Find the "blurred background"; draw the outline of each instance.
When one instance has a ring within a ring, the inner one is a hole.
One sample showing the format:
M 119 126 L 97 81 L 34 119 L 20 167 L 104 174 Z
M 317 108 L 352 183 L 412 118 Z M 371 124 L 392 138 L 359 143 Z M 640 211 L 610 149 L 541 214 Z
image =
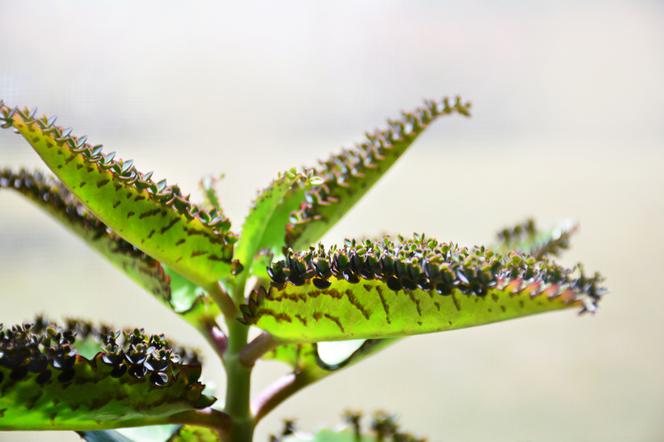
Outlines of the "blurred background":
M 226 173 L 220 187 L 224 206 L 238 227 L 258 189 L 287 167 L 313 163 L 332 151 L 360 140 L 363 133 L 427 98 L 459 93 L 474 102 L 472 119 L 445 118 L 434 125 L 366 198 L 326 238 L 327 242 L 378 232 L 424 232 L 440 239 L 470 244 L 491 242 L 498 228 L 534 216 L 544 228 L 564 219 L 576 219 L 582 226 L 563 262 L 602 271 L 611 291 L 595 316 L 578 317 L 569 311 L 454 332 L 409 338 L 356 367 L 314 385 L 276 410 L 259 428 L 257 441 L 280 429 L 283 417 L 296 417 L 303 428 L 337 423 L 343 409 L 385 409 L 398 414 L 405 427 L 436 441 L 664 441 L 664 298 L 661 287 L 664 229 L 664 3 L 657 1 L 335 1 L 230 2 L 222 1 L 0 1 L 0 97 L 10 105 L 38 106 L 41 112 L 59 116 L 59 123 L 136 161 L 137 166 L 195 193 L 200 175 Z M 18 323 L 41 311 L 55 318 L 68 315 L 145 328 L 204 349 L 202 338 L 40 211 L 15 195 L 3 191 L 0 196 L 0 323 Z M 38 157 L 20 138 L 7 131 L 0 133 L 0 165 L 40 167 Z M 0 441 L 76 441 L 74 433 L 0 433 Z M 287 369 L 267 362 L 257 368 L 256 389 Z M 204 377 L 221 386 L 225 382 L 219 365 L 208 351 Z

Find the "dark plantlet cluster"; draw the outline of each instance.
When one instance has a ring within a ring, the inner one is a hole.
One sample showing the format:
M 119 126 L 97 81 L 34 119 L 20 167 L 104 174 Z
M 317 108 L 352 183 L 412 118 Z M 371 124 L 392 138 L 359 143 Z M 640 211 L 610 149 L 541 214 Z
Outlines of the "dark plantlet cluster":
M 80 154 L 88 164 L 112 173 L 115 178 L 125 186 L 132 186 L 139 192 L 144 191 L 150 199 L 163 206 L 168 207 L 189 219 L 197 218 L 212 231 L 224 246 L 224 257 L 229 263 L 232 258 L 233 245 L 237 239 L 230 230 L 230 221 L 222 212 L 214 208 L 208 211 L 192 203 L 189 195 L 184 196 L 177 185 L 168 186 L 165 179 L 155 183 L 152 179 L 152 172 L 142 173 L 135 168 L 132 160 L 115 159 L 115 152 L 104 153 L 102 145 L 89 145 L 86 136 L 79 137 L 72 135 L 72 131 L 55 125 L 56 117 L 37 117 L 37 110 L 10 108 L 0 101 L 0 127 L 7 128 L 14 126 L 17 117 L 30 128 L 35 125 L 46 135 L 50 136 L 54 141 L 68 150 L 73 154 Z
M 314 187 L 305 193 L 305 199 L 298 210 L 293 213 L 286 228 L 286 242 L 291 245 L 297 240 L 308 223 L 322 219 L 321 208 L 338 203 L 351 188 L 373 171 L 381 168 L 383 163 L 392 162 L 403 152 L 403 144 L 408 145 L 427 128 L 430 123 L 439 116 L 457 113 L 466 116 L 470 116 L 470 103 L 464 103 L 459 96 L 452 102 L 446 97 L 440 101 L 428 100 L 420 107 L 411 112 L 403 112 L 401 120 L 388 120 L 388 127 L 366 134 L 366 139 L 351 149 L 346 149 L 324 161 L 313 172 L 324 181 L 322 185 Z
M 343 416 L 344 421 L 353 432 L 354 440 L 358 442 L 362 441 L 365 437 L 371 437 L 377 442 L 426 442 L 427 439 L 418 437 L 401 429 L 395 417 L 382 411 L 375 412 L 372 417 L 366 430 L 363 427 L 363 417 L 361 413 L 357 412 L 347 411 Z M 284 427 L 279 436 L 271 435 L 270 442 L 284 442 L 288 440 L 288 436 L 296 435 L 297 428 L 293 420 L 288 419 L 284 421 Z
M 0 323 L 0 385 L 6 375 L 13 381 L 19 381 L 33 373 L 37 375 L 36 382 L 41 385 L 54 381 L 65 383 L 75 381 L 78 364 L 90 364 L 101 377 L 108 376 L 119 378 L 126 374 L 135 380 L 146 381 L 157 387 L 163 387 L 174 381 L 180 376 L 186 376 L 188 383 L 195 384 L 200 374 L 200 363 L 196 353 L 170 345 L 163 335 L 147 335 L 140 329 L 114 331 L 107 327 L 95 328 L 91 323 L 69 319 L 63 327 L 42 318 L 38 318 L 35 322 L 4 328 Z M 83 339 L 91 339 L 99 345 L 99 352 L 91 361 L 80 356 L 77 347 Z M 109 369 L 101 369 L 100 364 Z
M 482 296 L 495 287 L 500 290 L 508 288 L 513 293 L 528 289 L 533 297 L 545 291 L 549 297 L 568 296 L 570 301 L 582 298 L 585 310 L 594 311 L 604 290 L 600 285 L 602 278 L 598 273 L 588 278 L 579 265 L 573 270 L 565 269 L 545 258 L 541 259 L 513 252 L 504 255 L 482 247 L 462 247 L 455 244 L 439 242 L 420 234 L 408 239 L 399 236 L 396 240 L 387 237 L 380 241 L 367 240 L 363 242 L 348 239 L 342 248 L 331 247 L 327 250 L 322 244 L 302 252 L 287 251 L 285 259 L 274 263 L 268 269 L 273 287 L 280 288 L 286 284 L 301 285 L 311 283 L 321 290 L 331 286 L 333 278 L 355 283 L 367 280 L 381 280 L 393 291 L 419 289 L 449 296 L 455 288 L 466 294 Z M 249 309 L 244 309 L 250 314 L 252 309 L 250 301 Z M 252 302 L 257 303 L 256 294 Z
M 126 372 L 135 378 L 142 379 L 148 377 L 155 386 L 165 386 L 173 376 L 177 374 L 177 366 L 181 364 L 199 364 L 197 356 L 193 354 L 179 354 L 171 349 L 163 335 L 146 336 L 142 330 L 135 329 L 129 333 L 126 332 L 102 335 L 102 341 L 104 345 L 101 360 L 106 364 L 113 367 L 111 375 L 117 377 L 121 376 Z
M 30 373 L 38 373 L 37 383 L 44 384 L 52 380 L 54 372 L 48 368 L 53 367 L 56 371 L 56 379 L 61 382 L 68 382 L 73 378 L 77 354 L 74 344 L 76 337 L 71 331 L 52 328 L 40 330 L 33 324 L 22 324 L 6 329 L 0 324 L 0 367 L 10 370 L 9 376 L 13 381 L 18 381 L 26 377 Z M 0 384 L 6 374 L 0 370 Z

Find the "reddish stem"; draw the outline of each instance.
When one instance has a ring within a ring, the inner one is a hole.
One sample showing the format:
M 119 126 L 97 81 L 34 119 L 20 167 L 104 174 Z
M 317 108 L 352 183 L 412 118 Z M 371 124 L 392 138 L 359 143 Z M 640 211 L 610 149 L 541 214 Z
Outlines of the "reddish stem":
M 270 333 L 263 333 L 255 338 L 240 351 L 239 356 L 240 362 L 247 367 L 252 367 L 260 357 L 275 347 L 277 343 Z
M 291 373 L 279 379 L 259 395 L 252 405 L 252 410 L 255 417 L 255 422 L 257 423 L 279 405 L 295 393 L 315 381 L 301 372 L 299 373 Z
M 227 439 L 230 433 L 232 425 L 232 420 L 229 415 L 220 411 L 210 408 L 202 410 L 196 410 L 188 411 L 174 415 L 171 419 L 172 423 L 187 424 L 205 427 L 213 429 L 219 433 L 223 440 Z
M 205 335 L 207 340 L 221 359 L 223 360 L 226 351 L 228 346 L 228 339 L 224 332 L 218 326 L 215 321 L 210 321 L 205 324 Z

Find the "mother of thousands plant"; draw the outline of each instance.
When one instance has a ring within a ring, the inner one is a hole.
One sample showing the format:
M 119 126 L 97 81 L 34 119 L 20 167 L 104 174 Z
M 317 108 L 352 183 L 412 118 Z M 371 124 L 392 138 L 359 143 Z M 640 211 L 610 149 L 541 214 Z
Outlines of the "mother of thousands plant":
M 119 331 L 72 319 L 58 325 L 44 318 L 0 329 L 0 430 L 74 430 L 88 441 L 135 441 L 115 428 L 152 426 L 148 431 L 166 431 L 170 441 L 251 441 L 258 422 L 285 400 L 307 386 L 367 358 L 405 336 L 463 328 L 570 307 L 593 313 L 603 292 L 600 275 L 586 276 L 580 265 L 568 270 L 550 259 L 568 244 L 573 225 L 541 232 L 531 221 L 502 231 L 493 245 L 466 247 L 421 235 L 354 240 L 330 247 L 315 243 L 367 192 L 436 118 L 458 114 L 469 117 L 469 103 L 446 99 L 429 102 L 372 133 L 352 149 L 345 149 L 312 168 L 292 169 L 282 173 L 258 195 L 240 231 L 234 231 L 221 206 L 213 180 L 202 180 L 203 200 L 196 204 L 178 188 L 137 170 L 131 160 L 122 160 L 55 124 L 55 118 L 39 117 L 34 110 L 11 108 L 0 102 L 0 124 L 24 137 L 56 177 L 23 170 L 0 169 L 0 188 L 12 189 L 35 203 L 93 247 L 125 274 L 199 331 L 216 351 L 226 371 L 225 401 L 217 402 L 200 381 L 201 367 L 196 353 L 173 345 L 162 335 L 148 335 L 141 329 Z M 362 430 L 359 415 L 348 414 L 346 430 L 327 430 L 308 436 L 295 432 L 290 422 L 277 440 L 362 441 L 417 440 L 400 431 L 389 416 L 378 414 L 368 430 Z M 260 360 L 278 360 L 292 367 L 292 372 L 250 401 L 252 367 Z M 360 340 L 354 351 L 339 363 L 326 362 L 318 353 L 321 341 Z M 261 331 L 251 341 L 248 336 L 251 327 Z

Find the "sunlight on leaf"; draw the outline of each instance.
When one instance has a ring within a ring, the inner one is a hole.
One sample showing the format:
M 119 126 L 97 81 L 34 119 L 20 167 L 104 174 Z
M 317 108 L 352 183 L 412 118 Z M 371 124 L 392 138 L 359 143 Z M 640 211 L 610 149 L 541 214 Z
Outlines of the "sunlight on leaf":
M 11 109 L 0 102 L 0 121 L 5 128 L 13 128 L 26 139 L 47 165 L 71 192 L 104 223 L 126 240 L 154 258 L 167 264 L 176 271 L 202 286 L 209 286 L 230 273 L 235 236 L 229 231 L 230 223 L 222 214 L 214 210 L 208 212 L 190 202 L 177 186 L 167 186 L 165 181 L 153 182 L 151 173 L 142 173 L 135 168 L 131 160 L 124 161 L 115 158 L 115 153 L 104 154 L 101 145 L 94 146 L 87 143 L 86 137 L 78 137 L 71 135 L 70 131 L 54 125 L 54 120 L 46 117 L 37 118 L 28 110 Z
M 258 326 L 283 341 L 306 342 L 395 337 L 463 328 L 550 311 L 577 307 L 581 312 L 594 310 L 603 291 L 600 276 L 586 277 L 581 267 L 566 269 L 548 260 L 512 253 L 504 255 L 480 247 L 470 248 L 439 242 L 423 236 L 417 236 L 411 239 L 386 239 L 379 243 L 349 241 L 341 248 L 313 247 L 307 252 L 289 252 L 285 260 L 273 264 L 269 270 L 272 281 L 267 290 L 262 288 L 253 292 L 246 305 L 241 306 L 244 322 Z
M 186 411 L 208 406 L 215 400 L 202 394 L 204 386 L 198 380 L 201 370 L 196 358 L 189 353 L 170 346 L 163 336 L 147 336 L 140 330 L 118 333 L 103 329 L 93 329 L 88 324 L 70 321 L 65 328 L 44 320 L 0 329 L 0 408 L 0 430 L 91 430 L 168 423 L 171 416 Z M 82 339 L 95 337 L 102 350 L 89 360 L 79 354 L 76 345 L 79 335 Z

